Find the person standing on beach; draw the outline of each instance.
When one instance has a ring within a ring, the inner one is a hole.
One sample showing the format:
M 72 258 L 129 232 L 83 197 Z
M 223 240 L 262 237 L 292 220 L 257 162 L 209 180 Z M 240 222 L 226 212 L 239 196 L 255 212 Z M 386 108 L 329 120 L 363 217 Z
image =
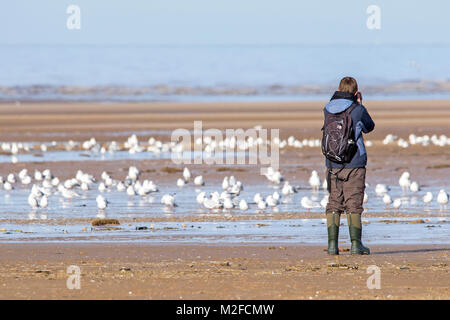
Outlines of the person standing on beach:
M 338 242 L 340 215 L 346 212 L 351 242 L 351 254 L 370 254 L 370 250 L 361 243 L 362 232 L 361 215 L 363 211 L 363 202 L 365 187 L 367 156 L 362 134 L 371 132 L 375 125 L 367 110 L 362 104 L 362 97 L 355 79 L 351 77 L 344 77 L 340 82 L 339 89 L 333 95 L 330 101 L 324 108 L 324 115 L 325 119 L 323 128 L 322 151 L 326 157 L 327 184 L 329 193 L 329 201 L 326 208 L 328 239 L 328 254 L 339 255 Z

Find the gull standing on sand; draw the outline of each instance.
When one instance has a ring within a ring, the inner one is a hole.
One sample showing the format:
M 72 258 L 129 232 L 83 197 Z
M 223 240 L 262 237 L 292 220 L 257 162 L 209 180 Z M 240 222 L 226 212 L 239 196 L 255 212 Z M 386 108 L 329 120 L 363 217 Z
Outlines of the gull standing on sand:
M 417 193 L 420 189 L 420 188 L 419 184 L 415 181 L 413 181 L 410 186 L 410 191 L 414 193 Z
M 295 188 L 291 185 L 290 184 L 288 181 L 285 181 L 284 185 L 281 191 L 282 194 L 286 196 L 287 195 L 288 195 L 292 194 L 296 192 Z
M 274 199 L 272 195 L 268 195 L 270 196 L 267 196 L 266 200 L 266 204 L 271 207 L 273 207 L 277 206 L 278 202 L 276 199 Z
M 198 204 L 203 204 L 203 203 L 205 199 L 206 192 L 201 192 L 197 195 L 196 200 Z
M 260 193 L 256 193 L 253 199 L 255 202 L 256 203 L 258 203 L 264 201 L 264 200 Z
M 186 166 L 183 171 L 183 177 L 185 181 L 189 181 L 191 177 L 191 174 L 188 168 Z
M 230 184 L 229 183 L 227 175 L 223 180 L 222 184 L 222 188 L 223 190 L 227 190 L 228 189 Z
M 386 193 L 383 197 L 383 200 L 384 204 L 388 206 L 389 205 L 392 203 L 392 200 L 389 194 Z
M 179 187 L 183 187 L 186 183 L 186 181 L 184 179 L 180 178 L 177 180 L 177 186 Z
M 44 208 L 44 209 L 47 208 L 48 204 L 48 197 L 45 195 L 43 195 L 39 202 L 39 207 Z
M 3 186 L 6 191 L 10 191 L 14 189 L 14 188 L 10 182 L 6 181 L 3 185 Z
M 98 209 L 103 210 L 107 207 L 107 203 L 108 203 L 106 199 L 101 195 L 98 195 L 96 199 Z
M 234 205 L 231 199 L 232 198 L 225 198 L 223 202 L 223 205 L 224 209 L 233 209 L 234 207 Z
M 117 191 L 122 192 L 126 190 L 126 188 L 123 182 L 120 181 L 117 185 L 117 187 L 116 185 Z
M 326 208 L 329 201 L 329 196 L 327 193 L 320 202 L 320 205 L 324 208 Z
M 168 207 L 174 207 L 176 206 L 175 202 L 175 198 L 174 196 L 169 194 L 165 194 L 162 198 L 161 200 L 161 204 L 163 204 L 167 206 Z
M 432 200 L 433 198 L 433 196 L 431 192 L 427 192 L 423 198 L 423 202 L 428 205 Z
M 267 206 L 265 201 L 263 199 L 261 202 L 260 200 L 257 204 L 259 210 L 265 210 Z
M 246 201 L 243 198 L 241 201 L 240 199 L 239 206 L 240 210 L 245 211 L 248 209 L 248 205 Z
M 199 175 L 201 176 L 196 176 L 194 179 L 194 184 L 198 186 L 202 186 L 204 185 L 203 176 Z
M 211 210 L 216 209 L 221 209 L 223 206 L 220 202 L 218 197 L 213 194 L 208 198 L 208 197 L 204 199 L 203 204 L 206 208 Z
M 406 171 L 407 172 L 403 172 L 399 180 L 399 184 L 402 189 L 402 191 L 405 191 L 409 189 L 411 184 L 410 177 L 410 173 Z
M 80 195 L 74 191 L 66 189 L 62 184 L 58 185 L 58 190 L 62 195 L 64 198 L 69 199 L 76 197 L 79 197 Z
M 389 187 L 384 184 L 377 184 L 375 188 L 375 191 L 378 196 L 380 196 L 388 192 L 389 191 Z
M 368 201 L 368 195 L 365 191 L 364 194 L 363 203 L 367 203 Z
M 314 191 L 318 191 L 320 187 L 320 179 L 316 170 L 313 170 L 311 175 L 309 179 L 309 183 L 312 188 Z
M 101 182 L 98 187 L 98 191 L 103 192 L 107 191 L 106 190 L 106 186 L 105 183 Z
M 30 194 L 28 198 L 28 204 L 29 204 L 31 208 L 35 209 L 39 207 L 39 204 L 37 199 L 34 194 Z
M 16 179 L 14 174 L 13 173 L 9 173 L 11 174 L 8 174 L 7 179 L 8 182 L 12 184 L 16 183 Z
M 325 178 L 322 184 L 322 188 L 325 190 L 327 190 L 328 186 L 327 178 L 326 180 Z
M 446 209 L 446 205 L 448 204 L 449 198 L 448 194 L 444 191 L 446 190 L 441 189 L 437 197 L 437 201 L 440 205 L 440 210 L 441 212 L 443 208 Z
M 134 189 L 132 185 L 131 185 L 127 187 L 126 192 L 128 196 L 135 196 L 136 194 Z
M 394 209 L 398 209 L 400 208 L 402 203 L 401 200 L 402 199 L 397 198 L 399 199 L 395 199 L 393 203 L 393 207 Z
M 320 204 L 315 202 L 307 197 L 305 195 L 301 200 L 301 204 L 304 208 L 308 210 L 308 211 L 313 208 L 317 208 L 320 207 Z

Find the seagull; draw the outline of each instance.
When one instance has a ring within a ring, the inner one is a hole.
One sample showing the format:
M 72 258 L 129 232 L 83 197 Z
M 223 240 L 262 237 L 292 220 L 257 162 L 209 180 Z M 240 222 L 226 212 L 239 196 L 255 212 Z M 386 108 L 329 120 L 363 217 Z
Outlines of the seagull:
M 248 205 L 246 201 L 243 198 L 241 201 L 240 199 L 239 206 L 240 210 L 245 211 L 248 209 Z
M 280 196 L 278 192 L 275 191 L 272 196 L 274 200 L 275 199 L 277 201 L 281 200 L 280 199 Z
M 291 184 L 287 181 L 285 181 L 285 183 L 281 191 L 282 194 L 285 195 L 289 195 L 295 193 L 296 191 L 294 187 L 290 185 Z
M 320 202 L 320 205 L 324 208 L 326 208 L 329 201 L 329 196 L 327 193 L 327 196 L 326 194 Z
M 51 180 L 51 183 L 55 188 L 58 184 L 59 186 L 60 181 L 59 178 L 56 177 Z
M 231 199 L 229 198 L 225 198 L 223 204 L 224 209 L 231 209 L 235 206 L 234 205 Z
M 277 206 L 278 202 L 276 199 L 274 199 L 272 195 L 268 195 L 270 196 L 267 196 L 266 200 L 266 204 L 271 207 L 273 207 Z
M 420 188 L 419 184 L 415 181 L 413 181 L 410 186 L 410 191 L 414 193 L 418 192 L 420 189 Z
M 161 203 L 167 206 L 168 207 L 174 207 L 176 206 L 175 202 L 175 198 L 174 196 L 169 194 L 164 194 L 161 200 Z
M 13 173 L 9 173 L 11 174 L 8 174 L 7 179 L 8 182 L 12 184 L 13 184 L 16 182 L 15 175 Z
M 88 191 L 89 189 L 88 183 L 87 185 L 85 182 L 82 182 L 80 186 L 81 190 L 84 191 Z
M 34 177 L 35 180 L 40 181 L 43 179 L 42 173 L 38 170 L 35 170 Z
M 406 171 L 404 172 L 403 172 L 399 180 L 399 184 L 403 191 L 407 190 L 409 189 L 411 184 L 410 177 L 410 173 Z
M 365 191 L 364 194 L 363 203 L 367 203 L 368 201 L 368 195 Z
M 98 195 L 96 199 L 98 209 L 103 210 L 107 207 L 107 203 L 108 203 L 106 199 L 101 195 Z
M 448 194 L 444 191 L 446 190 L 441 189 L 437 197 L 437 201 L 440 205 L 440 210 L 442 211 L 443 207 L 445 210 L 447 203 L 448 205 L 449 198 Z
M 309 183 L 313 190 L 318 191 L 320 187 L 320 179 L 316 170 L 313 170 L 311 175 L 309 179 Z
M 105 183 L 101 182 L 98 187 L 98 189 L 100 192 L 104 192 L 106 191 L 106 187 Z
M 138 169 L 136 167 L 132 166 L 130 167 L 129 168 L 128 174 L 127 178 L 131 179 L 132 181 L 136 181 L 138 178 L 140 173 Z
M 135 191 L 132 185 L 131 185 L 127 187 L 126 191 L 128 196 L 132 196 L 136 195 Z
M 384 184 L 377 184 L 375 188 L 375 191 L 378 196 L 380 196 L 388 192 L 389 191 L 389 187 Z
M 256 193 L 253 199 L 255 202 L 256 203 L 263 202 L 264 200 L 260 193 Z
M 212 209 L 221 209 L 223 206 L 220 202 L 218 198 L 212 195 L 210 196 L 212 197 L 206 198 L 204 199 L 203 204 L 206 208 L 211 210 Z
M 27 185 L 31 183 L 31 177 L 28 175 L 24 176 L 21 180 L 21 183 L 25 185 Z
M 39 204 L 37 199 L 34 194 L 30 194 L 28 198 L 28 204 L 34 209 L 39 207 Z
M 6 191 L 10 191 L 14 189 L 14 188 L 10 182 L 6 181 L 3 186 Z
M 394 209 L 398 209 L 400 208 L 402 203 L 401 200 L 402 199 L 397 198 L 399 199 L 395 199 L 393 203 L 393 207 Z
M 179 187 L 183 187 L 186 183 L 186 181 L 180 178 L 177 180 L 177 186 Z
M 204 203 L 206 193 L 205 192 L 201 192 L 197 195 L 196 200 L 198 204 L 203 204 L 203 201 Z
M 117 191 L 122 192 L 126 190 L 126 188 L 123 182 L 120 181 L 117 185 L 117 187 L 116 185 Z
M 234 195 L 239 195 L 243 187 L 242 186 L 241 182 L 239 181 L 237 182 L 232 187 L 228 189 L 228 192 Z
M 272 167 L 268 167 L 265 174 L 266 178 L 271 182 L 278 184 L 285 179 L 283 177 L 282 175 L 279 171 L 275 171 Z
M 431 192 L 427 192 L 423 198 L 423 202 L 426 204 L 428 204 L 432 201 L 433 197 L 432 193 Z
M 202 186 L 204 185 L 203 176 L 199 175 L 201 176 L 196 176 L 194 179 L 194 184 L 198 186 Z
M 303 196 L 301 200 L 301 205 L 309 211 L 310 209 L 320 207 L 320 204 L 317 203 L 308 198 L 309 197 Z
M 183 176 L 185 181 L 187 181 L 191 178 L 191 174 L 188 168 L 186 166 L 183 171 Z
M 392 200 L 389 194 L 386 193 L 383 197 L 383 201 L 385 204 L 386 205 L 390 205 L 392 202 Z
M 222 188 L 223 190 L 227 190 L 228 189 L 230 185 L 229 182 L 228 177 L 225 177 L 223 180 L 222 184 Z
M 259 201 L 257 204 L 259 210 L 265 210 L 267 206 L 266 207 L 266 202 L 264 201 Z
M 80 195 L 74 191 L 66 189 L 63 185 L 60 184 L 58 187 L 58 191 L 61 192 L 62 196 L 67 199 L 70 199 L 75 197 L 79 197 Z
M 39 206 L 42 208 L 47 208 L 48 204 L 48 197 L 45 195 L 43 195 L 39 202 Z

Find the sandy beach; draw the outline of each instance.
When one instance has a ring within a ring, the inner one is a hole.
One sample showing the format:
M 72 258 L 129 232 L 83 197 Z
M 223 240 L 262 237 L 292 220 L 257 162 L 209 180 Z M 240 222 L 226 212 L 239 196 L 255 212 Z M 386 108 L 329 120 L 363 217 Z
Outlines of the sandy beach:
M 243 245 L 235 246 L 181 245 L 167 246 L 132 244 L 120 245 L 111 243 L 101 244 L 61 244 L 54 244 L 0 245 L 1 277 L 0 299 L 228 299 L 448 299 L 450 278 L 449 269 L 450 245 L 412 246 L 393 246 L 373 247 L 371 256 L 352 256 L 345 252 L 337 257 L 326 256 L 323 246 L 277 246 L 269 244 L 262 246 Z M 66 270 L 71 264 L 81 267 L 81 289 L 67 290 L 66 282 L 69 275 Z M 375 265 L 381 269 L 381 289 L 368 289 L 366 282 L 369 276 L 366 269 L 371 265 Z
M 27 240 L 25 231 L 16 236 L 11 229 L 39 226 L 43 228 L 56 226 L 89 227 L 94 215 L 65 216 L 41 222 L 27 219 L 25 209 L 23 215 L 3 209 L 2 214 L 11 214 L 0 221 L 5 230 L 0 242 L 0 299 L 449 299 L 450 270 L 449 265 L 450 244 L 448 235 L 435 239 L 430 236 L 425 244 L 408 242 L 382 245 L 375 243 L 371 246 L 373 255 L 361 257 L 348 255 L 348 241 L 342 243 L 343 251 L 339 257 L 328 257 L 324 251 L 325 243 L 306 244 L 264 243 L 257 244 L 244 240 L 232 243 L 217 241 L 212 245 L 205 241 L 185 243 L 189 236 L 185 232 L 178 242 L 165 243 L 157 237 L 144 241 L 127 240 L 119 242 L 107 237 L 100 242 L 89 236 L 81 241 L 61 236 Z M 0 104 L 0 132 L 2 141 L 17 142 L 83 141 L 95 137 L 100 144 L 115 140 L 122 143 L 132 132 L 144 140 L 151 136 L 169 142 L 171 130 L 178 128 L 193 129 L 193 121 L 203 120 L 203 128 L 250 128 L 257 125 L 280 129 L 280 138 L 287 139 L 290 135 L 319 139 L 324 101 L 313 102 L 123 103 L 118 104 L 37 102 L 7 103 Z M 431 145 L 426 147 L 416 145 L 405 148 L 380 143 L 388 133 L 407 139 L 410 133 L 421 135 L 449 135 L 450 100 L 415 100 L 411 101 L 369 101 L 365 103 L 376 124 L 375 131 L 366 137 L 374 144 L 368 149 L 369 157 L 367 180 L 372 187 L 379 182 L 398 186 L 398 176 L 406 169 L 426 188 L 448 188 L 450 148 Z M 92 159 L 43 162 L 35 161 L 13 163 L 4 161 L 0 166 L 0 176 L 26 168 L 30 173 L 48 168 L 62 180 L 73 177 L 78 168 L 97 177 L 105 170 L 116 179 L 124 179 L 131 164 L 141 168 L 143 179 L 152 179 L 162 188 L 173 186 L 183 167 L 173 164 L 170 159 L 124 159 L 97 161 Z M 236 214 L 210 216 L 198 215 L 195 208 L 183 214 L 122 215 L 120 219 L 122 228 L 174 222 L 176 228 L 183 224 L 220 223 L 236 223 L 257 220 L 259 224 L 280 220 L 294 225 L 301 219 L 321 220 L 325 216 L 319 212 L 289 211 L 261 216 Z M 313 169 L 323 174 L 323 158 L 319 148 L 285 148 L 280 154 L 280 169 L 285 177 L 295 185 L 304 185 Z M 253 165 L 190 165 L 191 171 L 202 175 L 210 185 L 219 185 L 225 175 L 235 175 L 252 189 L 267 183 L 266 178 L 258 174 L 260 167 Z M 424 219 L 418 225 L 407 222 L 405 226 L 442 230 L 448 225 L 449 211 L 405 210 L 398 212 L 378 207 L 368 211 L 365 217 L 381 219 Z M 79 265 L 82 271 L 81 290 L 67 290 L 68 265 Z M 381 290 L 368 290 L 366 268 L 376 264 L 381 270 Z M 388 223 L 370 220 L 370 225 L 387 231 Z M 71 210 L 82 213 L 88 209 L 81 206 Z M 8 237 L 7 231 L 16 237 Z

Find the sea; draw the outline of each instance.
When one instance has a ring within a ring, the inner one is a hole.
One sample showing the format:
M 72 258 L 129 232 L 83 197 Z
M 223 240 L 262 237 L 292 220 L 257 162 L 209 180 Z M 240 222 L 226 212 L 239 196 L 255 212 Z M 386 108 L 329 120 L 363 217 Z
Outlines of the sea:
M 450 99 L 450 44 L 340 44 L 318 45 L 295 44 L 259 45 L 60 45 L 18 45 L 0 45 L 0 101 L 16 102 L 27 101 L 90 101 L 94 102 L 201 101 L 323 100 L 329 98 L 338 85 L 340 79 L 345 76 L 355 77 L 364 96 L 373 99 Z

